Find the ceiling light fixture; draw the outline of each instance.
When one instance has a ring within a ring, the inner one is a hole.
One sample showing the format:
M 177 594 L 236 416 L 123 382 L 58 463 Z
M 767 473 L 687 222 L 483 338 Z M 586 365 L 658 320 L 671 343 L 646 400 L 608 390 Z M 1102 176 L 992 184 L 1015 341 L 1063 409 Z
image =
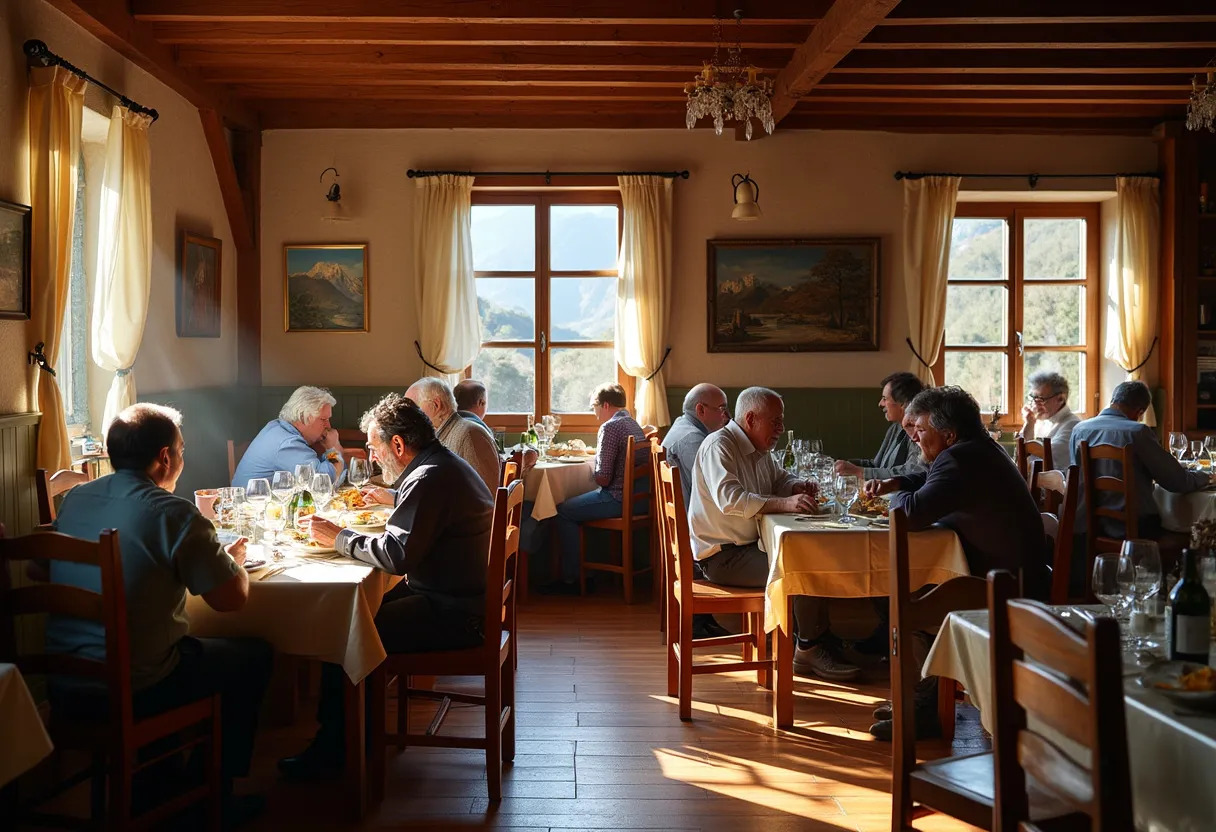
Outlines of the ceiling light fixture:
M 750 221 L 758 219 L 763 215 L 758 203 L 759 185 L 747 174 L 736 174 L 731 177 L 734 190 L 734 207 L 732 211 L 732 219 L 744 221 Z
M 734 120 L 743 124 L 746 139 L 750 140 L 753 132 L 752 119 L 758 121 L 767 134 L 772 134 L 775 125 L 771 103 L 773 82 L 761 75 L 759 70 L 744 59 L 741 41 L 742 9 L 734 11 L 736 40 L 733 46 L 728 47 L 725 61 L 719 61 L 723 44 L 720 18 L 714 16 L 714 34 L 715 46 L 712 60 L 705 63 L 700 75 L 684 89 L 687 97 L 686 126 L 691 130 L 701 118 L 712 118 L 716 135 L 722 135 L 725 121 Z
M 1216 73 L 1216 57 L 1208 65 L 1206 76 L 1193 76 L 1191 96 L 1188 105 L 1186 125 L 1188 129 L 1196 131 L 1206 128 L 1209 132 L 1216 132 Z
M 325 195 L 327 202 L 325 212 L 322 216 L 322 220 L 335 221 L 348 221 L 352 218 L 347 214 L 341 203 L 341 192 L 339 183 L 334 181 Z M 321 173 L 320 180 L 323 184 L 327 172 L 333 171 L 335 181 L 340 175 L 335 167 L 328 167 Z

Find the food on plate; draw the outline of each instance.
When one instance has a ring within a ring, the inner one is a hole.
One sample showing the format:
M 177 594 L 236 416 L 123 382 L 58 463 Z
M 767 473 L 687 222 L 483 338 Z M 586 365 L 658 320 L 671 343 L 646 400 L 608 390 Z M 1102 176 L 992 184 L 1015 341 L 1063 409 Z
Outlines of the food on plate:
M 1204 666 L 1180 676 L 1176 685 L 1165 681 L 1157 681 L 1156 687 L 1165 690 L 1195 692 L 1216 692 L 1216 669 Z
M 347 489 L 340 492 L 336 495 L 336 499 L 341 500 L 347 510 L 354 509 L 363 508 L 368 505 L 361 492 L 357 489 Z
M 854 510 L 857 513 L 885 517 L 889 515 L 889 507 L 887 501 L 881 498 L 863 494 L 859 496 L 857 503 Z
M 385 525 L 385 519 L 383 514 L 373 511 L 357 511 L 347 515 L 346 521 L 349 526 L 380 526 Z
M 312 539 L 309 532 L 297 529 L 287 531 L 292 541 L 297 547 L 309 550 L 319 550 L 333 548 L 328 547 L 317 541 Z

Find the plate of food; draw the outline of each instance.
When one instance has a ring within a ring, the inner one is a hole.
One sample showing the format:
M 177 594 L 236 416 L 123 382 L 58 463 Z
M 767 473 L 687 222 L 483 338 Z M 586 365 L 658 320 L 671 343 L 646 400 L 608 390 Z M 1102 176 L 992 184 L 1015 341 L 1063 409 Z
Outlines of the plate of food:
M 258 558 L 260 559 L 246 559 L 243 564 L 245 570 L 250 572 L 258 570 L 266 566 L 267 560 Z
M 341 490 L 335 497 L 335 501 L 342 503 L 345 509 L 352 510 L 366 508 L 368 504 L 360 490 L 353 488 Z
M 874 497 L 864 494 L 859 496 L 857 501 L 853 507 L 852 512 L 855 514 L 876 518 L 886 519 L 889 514 L 889 506 L 887 501 L 881 497 Z
M 1145 671 L 1139 679 L 1139 685 L 1158 692 L 1180 705 L 1192 708 L 1216 709 L 1216 669 L 1198 663 L 1178 661 L 1157 662 Z
M 357 531 L 377 531 L 385 528 L 388 516 L 384 512 L 372 510 L 361 510 L 349 512 L 343 515 L 342 522 L 343 527 Z
M 335 553 L 336 549 L 331 546 L 326 546 L 312 539 L 307 531 L 293 530 L 288 530 L 287 534 L 291 542 L 292 547 L 301 552 L 307 554 L 324 554 Z

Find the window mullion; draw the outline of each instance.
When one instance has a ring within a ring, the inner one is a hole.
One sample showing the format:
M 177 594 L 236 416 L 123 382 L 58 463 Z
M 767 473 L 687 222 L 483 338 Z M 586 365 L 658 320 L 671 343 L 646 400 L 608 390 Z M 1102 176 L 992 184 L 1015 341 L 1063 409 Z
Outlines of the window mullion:
M 538 198 L 536 224 L 536 297 L 535 301 L 537 326 L 535 403 L 534 412 L 537 418 L 550 412 L 551 393 L 550 360 L 551 345 L 545 344 L 542 350 L 542 341 L 551 337 L 550 316 L 550 227 L 550 197 L 546 195 Z

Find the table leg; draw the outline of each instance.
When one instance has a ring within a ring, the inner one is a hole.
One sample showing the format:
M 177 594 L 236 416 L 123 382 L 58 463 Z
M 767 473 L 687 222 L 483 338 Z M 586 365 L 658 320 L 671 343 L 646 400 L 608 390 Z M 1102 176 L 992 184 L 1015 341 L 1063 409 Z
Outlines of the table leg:
M 344 678 L 344 688 L 345 740 L 346 744 L 345 765 L 345 785 L 351 810 L 356 818 L 361 819 L 366 815 L 368 804 L 365 711 L 365 690 L 363 682 L 352 684 L 348 678 Z
M 368 695 L 370 712 L 367 719 L 368 725 L 368 732 L 372 738 L 367 747 L 368 758 L 369 800 L 372 805 L 379 805 L 384 799 L 385 771 L 386 699 L 387 674 L 380 669 L 369 676 L 365 683 L 370 686 Z
M 788 623 L 787 627 L 778 626 L 774 631 L 773 645 L 775 670 L 773 701 L 774 705 L 774 722 L 776 728 L 792 728 L 794 724 L 793 707 L 793 638 L 789 628 L 793 626 L 792 596 L 786 600 L 787 607 L 785 618 Z

